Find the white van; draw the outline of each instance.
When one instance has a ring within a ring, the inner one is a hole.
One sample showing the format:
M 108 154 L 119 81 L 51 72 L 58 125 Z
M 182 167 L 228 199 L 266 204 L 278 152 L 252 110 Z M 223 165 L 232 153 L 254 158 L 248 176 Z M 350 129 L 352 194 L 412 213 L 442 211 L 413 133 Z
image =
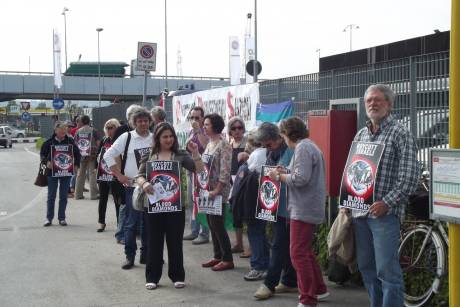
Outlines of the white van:
M 12 146 L 12 129 L 7 126 L 0 126 L 0 146 L 4 146 L 4 148 L 8 148 L 7 147 L 11 148 Z

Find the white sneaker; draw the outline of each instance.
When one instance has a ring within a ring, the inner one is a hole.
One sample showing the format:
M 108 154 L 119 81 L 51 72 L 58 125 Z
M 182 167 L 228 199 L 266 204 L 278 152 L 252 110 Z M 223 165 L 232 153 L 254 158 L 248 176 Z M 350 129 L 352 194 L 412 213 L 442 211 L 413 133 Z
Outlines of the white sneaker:
M 185 287 L 185 283 L 180 281 L 176 281 L 178 282 L 174 282 L 174 287 L 177 289 L 181 289 Z
M 318 294 L 316 296 L 318 302 L 320 301 L 324 301 L 328 296 L 329 298 L 330 294 L 329 292 L 324 292 L 326 293 Z M 299 294 L 298 296 L 299 300 L 301 296 Z
M 147 290 L 153 290 L 157 288 L 159 286 L 155 283 L 146 283 L 145 286 Z
M 326 291 L 326 292 L 321 294 L 317 294 L 316 297 L 318 301 L 322 301 L 326 299 L 326 298 L 330 296 L 330 293 Z
M 298 303 L 297 307 L 313 307 L 310 305 L 305 305 L 301 303 Z

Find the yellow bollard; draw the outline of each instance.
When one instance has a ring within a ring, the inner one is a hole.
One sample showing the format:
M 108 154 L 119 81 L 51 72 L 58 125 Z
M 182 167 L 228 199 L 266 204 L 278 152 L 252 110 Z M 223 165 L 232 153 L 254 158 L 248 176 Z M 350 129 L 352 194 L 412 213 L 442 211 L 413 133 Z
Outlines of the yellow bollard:
M 460 1 L 456 0 L 452 0 L 451 26 L 450 43 L 450 78 L 449 82 L 450 86 L 449 97 L 449 140 L 450 148 L 460 148 L 460 59 Z M 448 257 L 449 267 L 449 307 L 460 307 L 460 224 L 449 224 L 449 253 Z

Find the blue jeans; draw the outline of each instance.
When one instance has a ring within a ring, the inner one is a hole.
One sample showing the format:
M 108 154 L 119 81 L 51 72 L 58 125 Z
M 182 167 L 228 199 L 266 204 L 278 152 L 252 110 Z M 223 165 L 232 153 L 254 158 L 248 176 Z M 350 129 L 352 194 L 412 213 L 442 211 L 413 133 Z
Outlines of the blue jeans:
M 61 221 L 66 219 L 65 213 L 69 188 L 71 177 L 54 177 L 48 176 L 48 186 L 47 209 L 47 220 L 52 221 L 54 217 L 55 201 L 57 193 L 58 183 L 59 181 L 59 199 L 58 220 Z
M 200 235 L 206 238 L 209 238 L 209 228 L 201 224 L 194 219 L 193 214 L 193 190 L 191 177 L 188 173 L 187 178 L 188 203 L 188 207 L 190 214 L 190 219 L 191 231 L 192 235 L 196 237 L 196 236 Z M 201 229 L 201 234 L 200 231 L 200 227 Z
M 115 234 L 115 238 L 119 241 L 124 241 L 124 228 L 126 221 L 126 206 L 125 204 L 121 204 L 119 209 L 119 213 L 118 220 L 117 229 Z
M 265 231 L 266 227 L 266 221 L 255 219 L 248 223 L 248 238 L 251 248 L 252 255 L 251 253 L 250 263 L 251 269 L 262 271 L 267 270 L 269 262 L 269 245 L 267 240 Z
M 145 245 L 144 217 L 144 212 L 138 211 L 133 209 L 132 202 L 132 197 L 134 188 L 130 187 L 125 188 L 125 200 L 126 222 L 124 227 L 125 235 L 125 252 L 127 259 L 134 260 L 136 253 L 137 248 L 136 237 L 137 228 L 140 223 L 141 235 L 141 246 L 140 251 L 142 256 L 146 252 Z
M 286 218 L 278 216 L 277 218 L 277 222 L 273 223 L 273 236 L 270 259 L 267 274 L 264 283 L 270 290 L 275 291 L 275 287 L 277 286 L 281 278 L 281 283 L 289 287 L 297 287 L 297 279 L 296 272 L 292 265 L 289 252 L 290 238 L 290 229 Z
M 353 219 L 358 266 L 371 301 L 371 307 L 402 307 L 404 286 L 402 273 L 399 261 L 398 252 L 400 232 L 400 223 L 399 218 L 391 214 L 376 218 L 357 218 Z

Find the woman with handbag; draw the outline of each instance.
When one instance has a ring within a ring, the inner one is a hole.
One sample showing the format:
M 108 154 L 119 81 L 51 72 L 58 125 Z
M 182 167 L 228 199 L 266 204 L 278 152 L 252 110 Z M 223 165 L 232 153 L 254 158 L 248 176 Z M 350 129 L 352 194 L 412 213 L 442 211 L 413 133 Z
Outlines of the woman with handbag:
M 47 227 L 52 225 L 52 221 L 54 217 L 54 213 L 55 201 L 57 193 L 58 183 L 59 185 L 59 198 L 58 221 L 61 226 L 65 226 L 67 225 L 65 213 L 70 182 L 72 174 L 68 176 L 53 176 L 51 169 L 57 164 L 62 163 L 61 166 L 69 167 L 67 169 L 73 168 L 73 173 L 75 173 L 77 167 L 80 163 L 80 153 L 73 139 L 67 135 L 67 128 L 65 123 L 57 121 L 54 127 L 54 133 L 42 146 L 40 152 L 41 161 L 46 161 L 47 168 L 51 170 L 48 171 L 48 187 L 47 210 L 46 220 L 43 226 Z M 67 165 L 65 159 L 65 155 L 61 155 L 65 160 L 59 160 L 57 155 L 52 157 L 52 147 L 58 145 L 72 145 L 71 149 L 73 154 L 73 165 Z
M 185 223 L 185 212 L 183 206 L 180 211 L 164 212 L 152 212 L 149 208 L 145 208 L 145 228 L 147 239 L 146 282 L 146 289 L 151 290 L 156 289 L 162 274 L 164 242 L 166 240 L 168 251 L 168 275 L 174 284 L 175 288 L 184 288 L 185 271 L 183 264 L 183 235 Z M 191 172 L 195 172 L 195 165 L 189 153 L 179 149 L 178 141 L 174 128 L 167 122 L 159 123 L 154 132 L 153 143 L 150 155 L 142 159 L 136 182 L 142 188 L 144 192 L 153 195 L 158 192 L 153 188 L 157 186 L 152 177 L 152 182 L 148 180 L 147 171 L 147 162 L 167 161 L 157 165 L 164 165 L 170 161 L 179 161 L 179 166 Z M 164 186 L 168 187 L 169 182 Z M 179 183 L 178 188 L 181 188 Z

